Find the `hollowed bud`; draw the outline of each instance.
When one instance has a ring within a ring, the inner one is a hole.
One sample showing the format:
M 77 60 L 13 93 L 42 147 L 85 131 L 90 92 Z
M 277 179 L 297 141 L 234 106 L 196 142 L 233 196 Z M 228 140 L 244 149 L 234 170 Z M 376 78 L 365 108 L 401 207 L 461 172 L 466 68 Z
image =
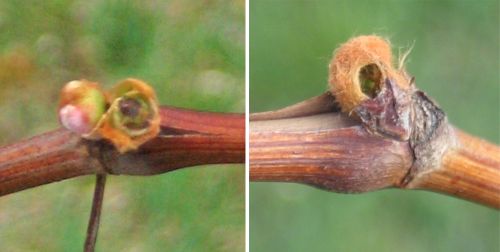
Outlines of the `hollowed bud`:
M 75 81 L 70 82 L 61 90 L 61 98 L 59 108 L 59 118 L 62 125 L 66 128 L 81 135 L 81 137 L 89 139 L 106 139 L 112 143 L 121 153 L 131 150 L 137 149 L 137 147 L 156 136 L 160 130 L 160 121 L 157 98 L 153 89 L 148 85 L 140 80 L 132 79 L 129 79 L 117 84 L 111 91 L 106 94 L 102 92 L 97 83 L 90 82 L 85 80 Z
M 392 64 L 393 58 L 391 51 L 390 42 L 380 37 L 371 35 L 369 36 L 361 36 L 353 38 L 342 45 L 337 49 L 329 67 L 329 82 L 332 91 L 344 112 L 350 112 L 364 101 L 373 98 L 379 93 L 383 86 L 386 79 L 392 80 L 403 89 L 408 89 L 410 84 L 405 72 L 401 69 L 395 69 Z
M 159 133 L 160 127 L 160 120 L 157 99 L 153 89 L 145 83 L 136 79 L 128 79 L 119 83 L 109 92 L 108 97 L 111 102 L 108 110 L 103 117 L 102 122 L 97 132 L 102 137 L 111 141 L 120 152 L 136 149 L 140 145 L 154 137 Z
M 86 80 L 76 80 L 67 83 L 61 91 L 58 114 L 61 124 L 66 128 L 71 131 L 84 136 L 90 133 L 95 128 L 105 111 L 106 107 L 106 99 L 104 94 L 99 87 L 97 83 L 90 82 Z
M 412 116 L 412 80 L 403 69 L 404 55 L 400 60 L 400 66 L 396 69 L 392 63 L 392 56 L 390 43 L 381 37 L 373 36 L 359 36 L 348 41 L 337 49 L 330 65 L 329 83 L 336 100 L 343 111 L 353 115 L 362 121 L 366 129 L 372 132 L 393 137 L 400 140 L 408 140 L 411 134 Z

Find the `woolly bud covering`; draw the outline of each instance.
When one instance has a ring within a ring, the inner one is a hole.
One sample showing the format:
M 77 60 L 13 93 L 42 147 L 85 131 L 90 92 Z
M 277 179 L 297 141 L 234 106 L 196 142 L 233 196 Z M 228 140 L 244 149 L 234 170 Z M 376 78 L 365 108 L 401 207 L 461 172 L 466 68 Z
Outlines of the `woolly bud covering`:
M 393 61 L 390 44 L 387 40 L 377 36 L 371 35 L 352 38 L 337 49 L 333 58 L 329 66 L 329 82 L 331 90 L 344 112 L 350 112 L 363 101 L 374 97 L 381 87 L 386 78 L 392 79 L 403 89 L 409 89 L 409 81 L 404 70 L 398 70 L 393 68 L 392 61 Z

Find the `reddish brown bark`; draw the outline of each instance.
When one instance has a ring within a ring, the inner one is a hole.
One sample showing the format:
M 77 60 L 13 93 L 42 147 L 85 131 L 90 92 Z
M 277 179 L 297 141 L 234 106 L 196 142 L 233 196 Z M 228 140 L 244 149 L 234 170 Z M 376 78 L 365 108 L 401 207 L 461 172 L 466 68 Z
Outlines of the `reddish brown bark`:
M 266 121 L 256 121 L 250 123 L 250 180 L 255 181 L 276 181 L 305 183 L 328 190 L 339 192 L 364 192 L 399 185 L 404 178 L 412 164 L 413 159 L 410 148 L 408 143 L 393 140 L 371 134 L 361 127 L 353 125 L 353 121 L 338 113 L 325 113 L 318 115 Z
M 203 112 L 167 107 L 161 107 L 162 126 L 160 135 L 142 146 L 136 151 L 120 154 L 109 144 L 103 141 L 96 142 L 84 140 L 64 129 L 60 129 L 9 145 L 0 148 L 0 196 L 37 186 L 77 176 L 99 173 L 105 173 L 139 175 L 150 175 L 166 172 L 185 167 L 206 164 L 243 163 L 245 158 L 245 126 L 244 115 L 240 114 L 215 113 Z
M 250 179 L 254 181 L 272 181 L 295 182 L 308 184 L 325 189 L 340 192 L 364 192 L 396 185 L 403 179 L 412 162 L 409 146 L 402 142 L 393 141 L 378 137 L 370 136 L 362 127 L 352 127 L 341 129 L 331 129 L 319 131 L 287 132 L 273 132 L 251 133 L 250 156 Z

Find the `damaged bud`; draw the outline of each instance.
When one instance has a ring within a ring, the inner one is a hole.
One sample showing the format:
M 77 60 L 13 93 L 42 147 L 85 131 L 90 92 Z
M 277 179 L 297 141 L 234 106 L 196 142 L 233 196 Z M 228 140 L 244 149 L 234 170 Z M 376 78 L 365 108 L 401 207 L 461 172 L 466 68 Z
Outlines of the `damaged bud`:
M 62 89 L 59 110 L 59 119 L 62 125 L 69 130 L 81 135 L 81 137 L 94 140 L 105 139 L 112 143 L 121 153 L 131 150 L 137 149 L 140 145 L 153 138 L 159 133 L 160 127 L 160 121 L 158 103 L 154 90 L 148 85 L 140 80 L 132 79 L 127 79 L 117 85 L 107 93 L 102 92 L 97 83 L 90 82 L 85 80 L 75 81 L 70 82 Z
M 101 136 L 113 143 L 118 150 L 122 152 L 133 150 L 145 142 L 153 138 L 159 133 L 160 127 L 160 119 L 157 99 L 153 89 L 148 85 L 140 80 L 132 79 L 128 79 L 119 83 L 109 92 L 110 106 L 108 110 L 103 117 L 103 121 L 98 131 Z
M 410 138 L 412 121 L 412 94 L 414 90 L 411 80 L 402 68 L 395 69 L 392 64 L 392 55 L 389 42 L 377 36 L 360 36 L 350 40 L 338 48 L 330 65 L 330 83 L 332 91 L 343 111 L 354 115 L 360 119 L 367 130 L 373 133 L 391 137 L 398 140 L 405 141 Z
M 404 70 L 394 69 L 392 66 L 392 55 L 389 41 L 377 36 L 371 35 L 369 36 L 360 36 L 351 39 L 338 48 L 329 66 L 329 80 L 330 88 L 341 108 L 343 112 L 350 113 L 359 105 L 364 101 L 376 97 L 383 87 L 385 79 L 390 79 L 403 90 L 410 88 Z
M 384 136 L 402 142 L 408 142 L 413 154 L 413 163 L 404 179 L 400 182 L 399 186 L 405 186 L 412 183 L 414 178 L 440 167 L 442 158 L 449 149 L 456 146 L 454 132 L 448 124 L 445 114 L 438 105 L 415 87 L 414 80 L 405 71 L 400 60 L 401 67 L 394 68 L 389 43 L 380 37 L 374 36 L 360 36 L 350 40 L 338 49 L 330 65 L 330 82 L 332 90 L 342 110 L 348 113 L 361 121 L 365 130 L 373 134 Z
M 148 128 L 150 120 L 153 118 L 154 114 L 151 104 L 147 102 L 146 98 L 139 95 L 132 96 L 134 97 L 125 96 L 118 98 L 117 103 L 117 110 L 112 114 L 113 118 L 113 124 L 118 127 L 130 134 L 132 136 L 140 135 L 142 130 L 146 130 Z
M 123 99 L 121 99 L 121 101 L 119 103 L 120 112 L 125 116 L 127 116 L 133 118 L 139 115 L 139 112 L 141 108 L 141 104 L 137 101 L 133 99 L 127 98 Z

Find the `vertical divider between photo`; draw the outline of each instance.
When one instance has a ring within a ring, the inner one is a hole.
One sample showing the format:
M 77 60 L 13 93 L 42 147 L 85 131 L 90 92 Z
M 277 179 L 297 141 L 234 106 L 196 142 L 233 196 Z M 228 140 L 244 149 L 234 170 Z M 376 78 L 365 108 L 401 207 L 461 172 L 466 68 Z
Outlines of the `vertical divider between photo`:
M 250 130 L 249 117 L 250 113 L 249 108 L 249 48 L 249 0 L 245 0 L 245 123 L 246 127 L 245 136 L 245 251 L 249 252 L 249 231 L 250 226 L 249 217 L 249 153 L 249 134 Z

